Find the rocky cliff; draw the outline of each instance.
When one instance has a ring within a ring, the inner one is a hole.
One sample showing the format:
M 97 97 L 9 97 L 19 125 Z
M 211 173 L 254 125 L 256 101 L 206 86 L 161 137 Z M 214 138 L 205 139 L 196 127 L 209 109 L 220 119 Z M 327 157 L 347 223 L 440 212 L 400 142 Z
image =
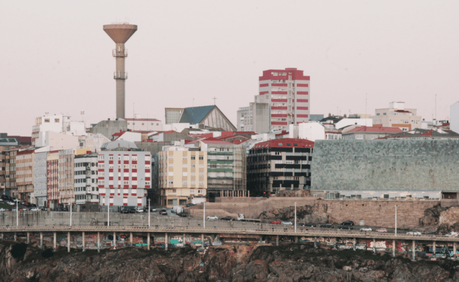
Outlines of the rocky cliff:
M 450 261 L 426 262 L 415 263 L 400 257 L 394 259 L 389 256 L 360 251 L 334 251 L 326 249 L 316 249 L 311 245 L 285 245 L 277 247 L 256 245 L 251 247 L 245 245 L 212 247 L 203 252 L 188 248 L 168 251 L 154 249 L 150 251 L 132 248 L 97 253 L 93 251 L 81 252 L 73 251 L 69 254 L 62 249 L 54 253 L 48 250 L 43 251 L 24 244 L 0 243 L 0 281 L 130 281 L 134 282 L 147 281 L 459 281 L 458 263 Z

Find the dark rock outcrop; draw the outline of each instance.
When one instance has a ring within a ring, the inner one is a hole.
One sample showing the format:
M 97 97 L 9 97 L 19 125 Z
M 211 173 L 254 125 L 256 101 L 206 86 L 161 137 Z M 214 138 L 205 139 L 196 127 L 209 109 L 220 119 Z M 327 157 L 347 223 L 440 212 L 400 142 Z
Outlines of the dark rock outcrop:
M 129 248 L 98 253 L 94 251 L 81 252 L 73 251 L 69 254 L 64 251 L 56 251 L 49 259 L 42 256 L 43 251 L 29 245 L 22 259 L 14 258 L 11 253 L 14 243 L 0 243 L 0 281 L 114 281 L 256 281 L 459 281 L 459 275 L 456 271 L 459 267 L 459 263 L 451 261 L 425 262 L 412 262 L 403 258 L 392 258 L 387 255 L 374 254 L 370 252 L 345 250 L 346 251 L 334 251 L 323 249 L 316 249 L 311 245 L 287 245 L 279 247 L 265 246 L 247 246 L 243 245 L 214 247 L 208 248 L 203 255 L 192 248 L 176 249 L 167 252 L 155 249 L 151 251 Z

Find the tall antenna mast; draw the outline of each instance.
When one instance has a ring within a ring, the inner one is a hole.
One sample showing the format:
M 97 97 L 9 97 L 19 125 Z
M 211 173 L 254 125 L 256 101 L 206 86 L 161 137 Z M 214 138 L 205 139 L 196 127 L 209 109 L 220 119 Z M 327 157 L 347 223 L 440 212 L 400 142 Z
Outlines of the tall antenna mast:
M 214 101 L 214 105 L 216 105 L 216 99 L 217 99 L 214 95 L 213 99 Z
M 436 112 L 437 108 L 436 109 L 437 105 L 437 94 L 435 94 L 435 120 L 437 120 L 437 116 Z

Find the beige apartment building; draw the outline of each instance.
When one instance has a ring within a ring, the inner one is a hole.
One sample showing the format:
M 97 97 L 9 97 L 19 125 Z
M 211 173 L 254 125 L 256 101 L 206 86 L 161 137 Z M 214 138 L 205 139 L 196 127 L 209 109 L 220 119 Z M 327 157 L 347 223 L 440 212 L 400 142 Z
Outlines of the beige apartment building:
M 34 181 L 33 177 L 34 165 L 34 156 L 35 154 L 34 150 L 27 150 L 23 151 L 18 151 L 16 158 L 16 181 L 18 189 L 19 198 L 24 201 L 31 202 L 35 202 L 34 195 Z
M 404 107 L 404 102 L 392 102 L 389 104 L 389 108 L 375 109 L 375 116 L 372 116 L 373 122 L 373 126 L 376 127 L 380 126 L 385 127 L 397 127 L 404 131 L 409 131 L 416 128 L 421 128 L 422 118 L 421 116 L 417 116 L 417 109 L 409 109 Z
M 190 202 L 193 197 L 205 197 L 207 192 L 207 152 L 200 151 L 190 148 L 173 146 L 163 148 L 165 149 L 158 153 L 158 185 L 160 196 L 160 203 L 162 206 L 171 207 L 178 205 L 183 206 Z

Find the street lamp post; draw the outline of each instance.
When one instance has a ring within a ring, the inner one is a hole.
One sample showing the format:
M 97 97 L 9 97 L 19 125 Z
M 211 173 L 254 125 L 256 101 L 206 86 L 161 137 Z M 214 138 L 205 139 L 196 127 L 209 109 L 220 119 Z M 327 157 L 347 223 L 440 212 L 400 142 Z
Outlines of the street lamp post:
M 107 226 L 110 226 L 110 222 L 109 224 L 110 218 L 109 212 L 110 204 L 110 200 L 111 199 L 107 198 L 108 202 L 107 209 Z
M 72 225 L 72 206 L 70 203 L 70 228 Z
M 294 218 L 294 230 L 296 233 L 297 229 L 297 216 L 296 205 L 297 203 L 295 202 Z
M 151 226 L 150 223 L 150 219 L 151 221 L 150 216 L 150 197 L 148 200 L 148 224 L 149 228 Z
M 20 200 L 16 199 L 15 202 L 16 200 L 16 222 L 18 227 L 18 217 L 19 219 L 18 214 L 18 201 Z
M 395 205 L 395 236 L 397 236 L 397 205 Z

